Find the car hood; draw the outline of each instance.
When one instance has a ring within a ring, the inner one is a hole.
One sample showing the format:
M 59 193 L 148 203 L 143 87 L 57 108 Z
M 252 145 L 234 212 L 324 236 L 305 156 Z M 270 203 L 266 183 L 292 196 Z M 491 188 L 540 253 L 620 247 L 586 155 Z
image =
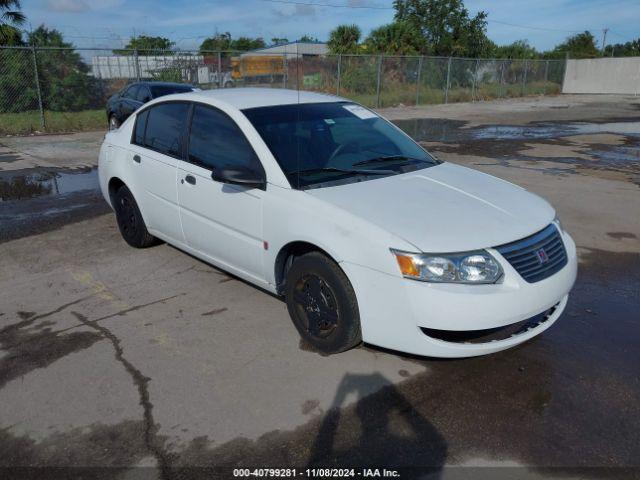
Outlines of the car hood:
M 555 212 L 548 202 L 516 185 L 471 169 L 448 163 L 443 163 L 436 166 L 408 173 L 351 184 L 306 190 L 307 193 L 374 224 L 407 241 L 423 252 L 455 252 L 494 247 L 528 236 L 542 229 L 552 222 Z

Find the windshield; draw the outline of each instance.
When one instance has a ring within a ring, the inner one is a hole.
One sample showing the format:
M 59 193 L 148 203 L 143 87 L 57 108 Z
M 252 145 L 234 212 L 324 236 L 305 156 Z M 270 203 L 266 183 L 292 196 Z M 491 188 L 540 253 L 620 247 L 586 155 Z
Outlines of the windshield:
M 193 91 L 193 87 L 186 85 L 149 85 L 150 89 L 154 99 L 163 96 L 176 93 L 182 93 L 189 92 Z
M 247 109 L 242 111 L 260 134 L 294 188 L 305 188 L 327 186 L 371 179 L 429 167 L 439 163 L 422 148 L 391 124 L 366 108 L 346 102 L 285 105 Z

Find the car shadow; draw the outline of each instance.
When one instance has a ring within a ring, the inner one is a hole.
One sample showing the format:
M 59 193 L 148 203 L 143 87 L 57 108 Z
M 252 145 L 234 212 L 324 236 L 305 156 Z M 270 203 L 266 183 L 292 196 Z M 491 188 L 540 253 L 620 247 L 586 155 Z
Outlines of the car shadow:
M 432 423 L 421 415 L 395 386 L 378 372 L 370 374 L 358 374 L 348 373 L 342 378 L 329 411 L 324 416 L 312 446 L 307 468 L 352 466 L 378 468 L 412 468 L 403 474 L 403 478 L 428 475 L 432 478 L 439 478 L 442 467 L 447 457 L 447 441 Z M 354 394 L 358 400 L 352 408 L 344 405 Z M 384 385 L 378 392 L 371 394 L 371 385 Z

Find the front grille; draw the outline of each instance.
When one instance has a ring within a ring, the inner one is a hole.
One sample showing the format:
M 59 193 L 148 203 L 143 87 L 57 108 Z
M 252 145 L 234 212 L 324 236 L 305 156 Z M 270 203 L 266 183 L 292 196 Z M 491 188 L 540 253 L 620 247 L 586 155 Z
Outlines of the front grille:
M 563 268 L 567 263 L 567 254 L 558 229 L 553 223 L 538 233 L 517 241 L 494 248 L 509 262 L 526 282 L 535 283 L 551 276 Z

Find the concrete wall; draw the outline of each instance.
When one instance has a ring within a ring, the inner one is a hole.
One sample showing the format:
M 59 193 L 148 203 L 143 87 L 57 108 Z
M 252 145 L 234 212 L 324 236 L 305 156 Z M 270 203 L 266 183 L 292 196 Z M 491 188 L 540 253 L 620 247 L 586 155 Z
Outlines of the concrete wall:
M 623 58 L 609 58 L 570 60 L 567 61 L 562 93 L 616 94 L 631 94 L 636 95 L 640 94 L 640 57 L 625 57 Z

